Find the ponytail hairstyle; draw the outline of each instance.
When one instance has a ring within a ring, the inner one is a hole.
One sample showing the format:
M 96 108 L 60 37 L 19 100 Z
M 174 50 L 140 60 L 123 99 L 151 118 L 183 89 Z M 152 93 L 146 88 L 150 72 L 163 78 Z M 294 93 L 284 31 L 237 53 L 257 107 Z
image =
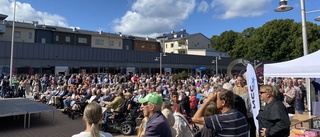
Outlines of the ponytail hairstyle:
M 87 105 L 84 111 L 84 119 L 86 122 L 87 123 L 91 126 L 91 132 L 90 130 L 91 137 L 100 137 L 99 129 L 98 126 L 99 128 L 99 123 L 102 119 L 102 110 L 99 104 L 95 102 L 91 102 L 91 103 Z

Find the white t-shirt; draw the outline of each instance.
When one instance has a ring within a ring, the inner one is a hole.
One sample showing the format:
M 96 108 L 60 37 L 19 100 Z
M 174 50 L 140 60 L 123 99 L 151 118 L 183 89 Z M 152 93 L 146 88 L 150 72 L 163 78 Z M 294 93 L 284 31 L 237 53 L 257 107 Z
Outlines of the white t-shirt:
M 71 137 L 90 137 L 90 132 L 81 132 L 78 134 L 76 134 Z M 100 131 L 100 137 L 114 137 L 109 133 Z

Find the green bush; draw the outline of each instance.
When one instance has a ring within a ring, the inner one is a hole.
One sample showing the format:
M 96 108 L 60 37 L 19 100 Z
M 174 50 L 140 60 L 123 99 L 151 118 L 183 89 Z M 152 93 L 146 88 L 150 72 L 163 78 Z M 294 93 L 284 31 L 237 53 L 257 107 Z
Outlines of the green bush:
M 189 76 L 187 72 L 183 71 L 177 74 L 175 74 L 172 76 L 172 80 L 176 82 L 179 82 L 182 78 L 184 80 L 188 78 L 188 76 Z

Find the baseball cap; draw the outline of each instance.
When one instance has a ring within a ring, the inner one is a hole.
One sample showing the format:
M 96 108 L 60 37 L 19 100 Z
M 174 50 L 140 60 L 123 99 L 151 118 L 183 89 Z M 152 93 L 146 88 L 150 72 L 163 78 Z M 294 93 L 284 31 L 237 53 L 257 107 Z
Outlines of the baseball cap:
M 150 93 L 143 98 L 139 99 L 138 102 L 143 103 L 150 102 L 157 105 L 162 105 L 163 101 L 163 98 L 158 94 L 154 92 L 152 93 Z

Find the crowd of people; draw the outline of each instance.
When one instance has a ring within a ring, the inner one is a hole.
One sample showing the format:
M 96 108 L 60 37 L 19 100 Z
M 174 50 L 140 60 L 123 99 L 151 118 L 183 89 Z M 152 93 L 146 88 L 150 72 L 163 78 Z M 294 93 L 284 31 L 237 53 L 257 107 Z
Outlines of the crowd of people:
M 81 104 L 85 104 L 85 108 L 82 115 L 86 125 L 86 130 L 75 136 L 112 136 L 109 134 L 98 132 L 96 126 L 100 124 L 106 124 L 108 118 L 112 117 L 114 111 L 118 111 L 123 105 L 129 114 L 132 108 L 140 107 L 144 118 L 139 128 L 138 136 L 145 137 L 153 136 L 168 137 L 184 137 L 237 136 L 241 137 L 256 136 L 256 129 L 259 129 L 258 136 L 289 136 L 290 124 L 288 113 L 294 114 L 296 111 L 300 114 L 304 113 L 305 107 L 306 95 L 305 80 L 294 78 L 267 78 L 265 82 L 262 75 L 258 77 L 260 100 L 263 102 L 259 114 L 255 119 L 252 114 L 247 86 L 245 79 L 242 75 L 226 76 L 191 75 L 185 79 L 173 80 L 173 75 L 160 75 L 136 74 L 118 75 L 106 74 L 102 75 L 98 74 L 73 74 L 71 76 L 37 75 L 13 75 L 12 80 L 12 85 L 9 85 L 9 78 L 6 76 L 1 76 L 1 97 L 3 98 L 11 96 L 16 97 L 22 97 L 31 96 L 35 100 L 64 109 L 64 112 Z M 320 89 L 320 84 L 310 79 L 316 89 Z M 199 130 L 195 129 L 195 124 L 199 124 L 204 126 Z M 256 118 L 259 122 L 259 127 L 255 127 L 254 122 Z

